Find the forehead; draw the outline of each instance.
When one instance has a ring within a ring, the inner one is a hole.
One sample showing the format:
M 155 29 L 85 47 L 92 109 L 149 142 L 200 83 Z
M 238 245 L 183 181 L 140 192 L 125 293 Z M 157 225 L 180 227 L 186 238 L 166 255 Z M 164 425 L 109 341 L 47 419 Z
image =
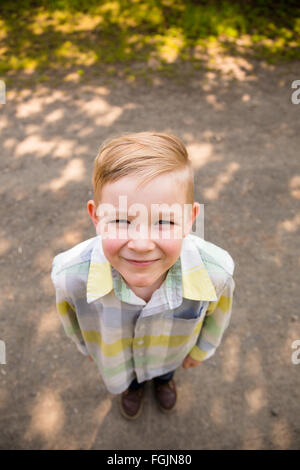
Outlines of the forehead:
M 109 203 L 116 207 L 119 207 L 119 198 L 122 196 L 127 199 L 127 204 L 141 203 L 150 207 L 153 204 L 166 204 L 171 205 L 176 203 L 179 204 L 184 204 L 186 201 L 186 193 L 184 185 L 180 181 L 180 180 L 172 175 L 161 175 L 154 178 L 147 183 L 141 185 L 141 180 L 134 176 L 130 176 L 124 177 L 117 181 L 108 183 L 102 188 L 102 192 L 101 203 Z

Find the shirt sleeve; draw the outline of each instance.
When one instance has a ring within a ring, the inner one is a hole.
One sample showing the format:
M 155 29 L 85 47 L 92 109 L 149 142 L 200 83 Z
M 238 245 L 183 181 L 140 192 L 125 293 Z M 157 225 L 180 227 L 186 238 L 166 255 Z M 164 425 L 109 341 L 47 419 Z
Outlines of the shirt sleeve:
M 73 341 L 74 341 L 79 351 L 84 355 L 89 355 L 86 345 L 81 332 L 76 313 L 76 310 L 71 301 L 68 297 L 63 287 L 58 280 L 55 274 L 56 268 L 53 261 L 53 266 L 51 274 L 51 278 L 56 290 L 56 309 L 65 332 L 67 336 Z
M 202 328 L 200 331 L 197 342 L 190 352 L 189 355 L 197 361 L 203 361 L 208 359 L 213 356 L 217 348 L 220 344 L 224 333 L 229 324 L 231 316 L 232 309 L 233 295 L 235 287 L 235 283 L 233 278 L 231 275 L 227 280 L 225 285 L 218 300 L 210 303 L 206 312 Z

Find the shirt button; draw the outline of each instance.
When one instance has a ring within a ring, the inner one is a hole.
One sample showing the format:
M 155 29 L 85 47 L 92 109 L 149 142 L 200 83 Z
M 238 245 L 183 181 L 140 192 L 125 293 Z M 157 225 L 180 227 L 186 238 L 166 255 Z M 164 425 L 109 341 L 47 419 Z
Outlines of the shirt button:
M 140 342 L 139 340 L 137 344 L 141 344 L 140 345 L 144 343 L 143 339 L 142 341 L 141 339 Z

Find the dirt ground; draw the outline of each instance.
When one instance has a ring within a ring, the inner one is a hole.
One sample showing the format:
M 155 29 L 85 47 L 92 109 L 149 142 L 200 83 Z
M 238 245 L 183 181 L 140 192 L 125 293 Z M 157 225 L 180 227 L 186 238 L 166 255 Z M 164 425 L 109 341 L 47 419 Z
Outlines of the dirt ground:
M 300 106 L 291 103 L 291 82 L 300 78 L 300 64 L 296 62 L 278 66 L 254 64 L 230 80 L 212 72 L 197 71 L 194 76 L 176 84 L 171 78 L 156 79 L 153 85 L 128 83 L 118 78 L 106 82 L 98 75 L 86 83 L 41 84 L 7 92 L 7 103 L 0 106 L 1 158 L 1 229 L 0 238 L 1 286 L 0 337 L 6 344 L 6 364 L 0 365 L 0 449 L 298 449 L 300 445 L 300 364 L 292 363 L 293 341 L 300 339 L 299 289 L 300 241 L 300 174 L 299 159 L 300 137 Z M 194 162 L 197 201 L 205 204 L 205 238 L 229 251 L 236 263 L 235 274 L 236 289 L 231 323 L 215 356 L 197 368 L 176 370 L 175 376 L 178 392 L 178 404 L 175 413 L 167 417 L 161 413 L 154 400 L 152 384 L 148 382 L 143 413 L 135 422 L 126 421 L 119 413 L 117 396 L 106 391 L 95 365 L 77 351 L 76 346 L 66 338 L 55 309 L 55 293 L 50 277 L 52 259 L 57 254 L 96 234 L 86 211 L 86 201 L 92 197 L 91 177 L 94 158 L 102 141 L 125 131 L 154 130 L 173 133 L 183 139 Z

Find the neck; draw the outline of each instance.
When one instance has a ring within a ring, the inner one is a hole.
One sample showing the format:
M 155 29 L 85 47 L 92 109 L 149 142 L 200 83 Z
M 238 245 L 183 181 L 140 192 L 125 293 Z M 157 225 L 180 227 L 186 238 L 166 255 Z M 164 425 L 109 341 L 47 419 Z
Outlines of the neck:
M 155 281 L 155 283 L 150 286 L 142 287 L 131 286 L 124 280 L 128 286 L 137 296 L 141 298 L 147 302 L 150 300 L 155 290 L 159 289 L 159 288 L 163 283 L 167 275 L 166 271 L 160 278 Z

